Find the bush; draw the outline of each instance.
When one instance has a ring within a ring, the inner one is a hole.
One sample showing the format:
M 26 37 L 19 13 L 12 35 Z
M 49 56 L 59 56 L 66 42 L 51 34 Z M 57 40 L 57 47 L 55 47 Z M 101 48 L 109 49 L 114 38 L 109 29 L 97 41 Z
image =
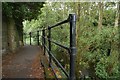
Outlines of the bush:
M 79 45 L 80 45 L 78 49 L 78 54 L 77 58 L 78 62 L 86 64 L 90 64 L 87 66 L 84 65 L 83 67 L 87 69 L 87 68 L 92 69 L 94 70 L 92 71 L 93 70 L 89 70 L 93 72 L 90 73 L 94 72 L 97 77 L 101 78 L 118 77 L 119 72 L 118 69 L 118 33 L 116 29 L 112 27 L 105 27 L 100 30 L 96 29 L 98 28 L 93 28 L 89 27 L 89 28 L 84 27 L 82 30 L 86 30 L 81 33 L 83 34 L 80 34 L 79 41 Z M 80 64 L 76 67 L 78 67 L 82 66 L 82 64 Z M 79 68 L 81 71 L 83 68 L 82 69 Z M 76 72 L 77 74 L 79 73 L 77 72 Z

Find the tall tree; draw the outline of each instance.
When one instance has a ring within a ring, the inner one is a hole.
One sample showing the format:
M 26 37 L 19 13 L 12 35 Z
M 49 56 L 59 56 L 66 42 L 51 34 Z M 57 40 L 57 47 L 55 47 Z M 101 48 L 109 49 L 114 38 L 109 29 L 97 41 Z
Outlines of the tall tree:
M 119 14 L 118 10 L 119 12 L 119 2 L 116 3 L 117 8 L 116 13 L 115 23 L 115 27 L 118 27 L 118 24 Z
M 102 28 L 102 24 L 103 12 L 103 2 L 99 2 L 98 4 L 99 10 L 99 15 L 98 28 L 101 29 Z
M 118 14 L 119 12 L 118 17 L 118 26 L 119 38 L 119 43 L 118 47 L 119 57 L 119 62 L 120 60 L 120 2 L 118 2 Z M 120 70 L 120 61 L 119 63 L 119 72 Z

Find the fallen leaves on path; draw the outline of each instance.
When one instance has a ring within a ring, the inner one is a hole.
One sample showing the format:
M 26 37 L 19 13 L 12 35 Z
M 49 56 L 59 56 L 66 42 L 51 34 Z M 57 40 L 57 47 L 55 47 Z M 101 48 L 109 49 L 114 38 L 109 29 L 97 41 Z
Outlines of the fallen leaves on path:
M 32 67 L 32 74 L 31 72 L 32 77 L 39 79 L 40 79 L 44 80 L 44 71 L 41 65 L 40 60 L 40 55 L 38 55 L 33 62 Z

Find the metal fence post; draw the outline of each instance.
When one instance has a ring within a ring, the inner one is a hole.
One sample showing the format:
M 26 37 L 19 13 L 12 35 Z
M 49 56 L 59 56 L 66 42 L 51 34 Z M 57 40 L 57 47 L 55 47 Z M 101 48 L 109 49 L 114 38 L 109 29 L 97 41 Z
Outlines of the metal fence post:
M 24 37 L 24 46 L 26 43 L 26 33 L 22 34 L 24 35 L 23 39 Z
M 50 56 L 51 48 L 51 40 L 50 42 L 51 36 L 51 27 L 50 29 L 48 25 L 48 43 L 49 53 L 48 51 L 49 57 L 49 67 L 51 63 L 51 54 Z
M 42 45 L 44 48 L 44 40 L 43 35 L 44 31 L 42 29 Z
M 30 46 L 31 44 L 31 32 L 29 33 L 30 37 Z
M 45 50 L 46 52 L 45 47 L 46 42 L 45 39 L 45 31 L 44 29 L 42 35 L 43 43 L 44 51 L 44 56 L 45 54 Z
M 38 47 L 39 45 L 39 31 L 37 31 L 37 37 Z
M 25 33 L 25 45 L 26 43 L 26 39 L 27 35 Z
M 70 73 L 69 80 L 75 80 L 75 62 L 76 48 L 76 15 L 74 14 L 69 14 L 70 24 Z

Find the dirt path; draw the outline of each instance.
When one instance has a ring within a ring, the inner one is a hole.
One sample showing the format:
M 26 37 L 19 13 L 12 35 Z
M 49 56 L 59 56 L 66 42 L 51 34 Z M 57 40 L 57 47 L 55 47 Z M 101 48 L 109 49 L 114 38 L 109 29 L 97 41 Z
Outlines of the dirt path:
M 41 79 L 43 80 L 44 78 L 44 72 L 42 67 L 40 63 L 40 55 L 43 53 L 40 53 L 40 47 L 34 46 L 24 46 L 22 49 L 17 52 L 18 53 L 8 55 L 4 57 L 3 56 L 2 63 L 2 77 L 5 78 L 39 78 L 41 80 Z

